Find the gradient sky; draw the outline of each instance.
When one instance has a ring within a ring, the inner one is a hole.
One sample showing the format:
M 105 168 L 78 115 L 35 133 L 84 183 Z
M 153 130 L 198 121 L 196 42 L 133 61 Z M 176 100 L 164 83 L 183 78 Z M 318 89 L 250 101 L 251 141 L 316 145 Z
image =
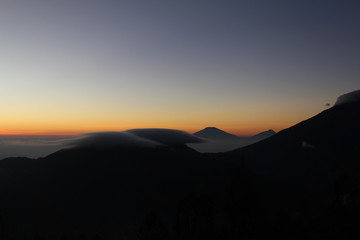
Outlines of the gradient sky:
M 271 128 L 278 131 L 312 116 L 325 109 L 325 103 L 333 104 L 339 95 L 360 88 L 360 1 L 333 0 L 233 0 L 5 0 L 0 0 L 0 107 L 1 111 L 0 134 L 63 134 L 151 127 L 175 128 L 192 132 L 208 126 L 215 126 L 239 135 L 253 134 Z

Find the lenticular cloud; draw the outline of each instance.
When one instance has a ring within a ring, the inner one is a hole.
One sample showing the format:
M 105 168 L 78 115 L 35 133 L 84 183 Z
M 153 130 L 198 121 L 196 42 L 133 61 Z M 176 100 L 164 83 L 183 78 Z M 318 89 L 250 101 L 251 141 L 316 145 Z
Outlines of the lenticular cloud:
M 99 132 L 95 133 L 90 133 L 86 134 L 81 138 L 75 141 L 71 145 L 74 147 L 85 147 L 106 148 L 112 148 L 116 147 L 127 148 L 154 148 L 161 145 L 160 143 L 134 135 L 130 133 L 122 132 Z
M 357 90 L 355 91 L 339 96 L 335 104 L 335 106 L 336 106 L 349 103 L 356 102 L 360 102 L 360 90 Z
M 72 142 L 69 146 L 77 148 L 78 147 L 112 148 L 118 147 L 123 148 L 154 148 L 164 146 L 184 145 L 188 143 L 197 143 L 203 141 L 199 138 L 184 131 L 169 129 L 132 129 L 127 131 L 119 132 L 101 132 L 84 134 L 82 137 Z
M 134 135 L 150 140 L 158 142 L 165 145 L 181 145 L 189 143 L 194 143 L 203 142 L 203 140 L 195 136 L 183 131 L 171 129 L 164 129 L 155 128 L 151 129 L 135 129 L 127 130 L 126 133 L 134 134 Z

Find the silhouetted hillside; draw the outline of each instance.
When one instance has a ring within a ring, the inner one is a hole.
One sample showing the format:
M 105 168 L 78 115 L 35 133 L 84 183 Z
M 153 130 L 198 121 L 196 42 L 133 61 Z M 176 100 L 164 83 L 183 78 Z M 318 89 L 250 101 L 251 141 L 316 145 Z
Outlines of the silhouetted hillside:
M 202 154 L 186 146 L 190 142 L 198 142 L 198 138 L 179 131 L 158 129 L 90 134 L 74 143 L 73 147 L 56 152 L 44 158 L 35 159 L 21 158 L 8 158 L 0 161 L 0 237 L 5 240 L 36 239 L 187 239 L 339 239 L 348 239 L 353 235 L 359 236 L 360 207 L 360 103 L 355 101 L 341 103 L 305 121 L 252 145 L 223 154 Z
M 262 200 L 268 207 L 271 217 L 276 216 L 277 212 L 285 212 L 288 216 L 296 215 L 300 218 L 319 216 L 323 214 L 325 210 L 330 211 L 349 207 L 349 203 L 353 201 L 359 203 L 360 169 L 360 102 L 353 101 L 348 103 L 335 106 L 315 116 L 262 141 L 228 153 L 239 159 L 248 159 L 256 182 L 256 188 Z M 336 226 L 332 225 L 332 231 L 344 231 Z M 344 219 L 351 215 L 342 212 Z M 353 211 L 358 212 L 353 206 Z
M 281 131 L 274 136 L 255 144 L 236 150 L 231 153 L 242 154 L 267 155 L 282 152 L 289 152 L 295 150 L 302 150 L 311 148 L 318 149 L 328 152 L 333 152 L 346 150 L 357 149 L 359 142 L 360 127 L 358 123 L 360 119 L 360 103 L 357 102 L 336 106 L 326 110 L 321 113 L 290 128 Z M 263 151 L 257 151 L 261 148 Z
M 31 235 L 36 230 L 47 236 L 56 233 L 66 232 L 77 235 L 83 232 L 113 236 L 134 226 L 139 226 L 146 216 L 154 212 L 166 222 L 174 223 L 177 215 L 177 206 L 190 194 L 201 195 L 205 194 L 216 195 L 223 191 L 226 177 L 230 168 L 224 161 L 213 160 L 183 146 L 179 148 L 160 147 L 153 149 L 123 148 L 95 148 L 79 148 L 63 150 L 41 159 L 7 159 L 0 162 L 0 172 L 1 210 L 16 220 L 16 225 L 26 233 Z

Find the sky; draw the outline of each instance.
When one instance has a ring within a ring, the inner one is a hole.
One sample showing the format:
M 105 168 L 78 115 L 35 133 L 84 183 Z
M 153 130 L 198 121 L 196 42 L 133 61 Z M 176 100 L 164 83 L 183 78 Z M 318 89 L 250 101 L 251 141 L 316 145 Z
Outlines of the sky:
M 101 131 L 120 131 L 133 128 L 170 128 L 194 132 L 208 126 L 214 126 L 238 135 L 250 135 L 270 129 L 278 131 L 291 126 L 326 109 L 326 103 L 334 104 L 338 96 L 360 88 L 360 2 L 343 0 L 233 0 L 7 0 L 0 0 L 0 107 L 1 111 L 0 134 L 74 134 Z

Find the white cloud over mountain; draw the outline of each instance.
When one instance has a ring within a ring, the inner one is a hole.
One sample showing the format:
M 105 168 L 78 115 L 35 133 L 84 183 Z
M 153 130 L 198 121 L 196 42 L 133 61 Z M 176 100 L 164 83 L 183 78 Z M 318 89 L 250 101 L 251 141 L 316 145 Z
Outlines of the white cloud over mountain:
M 359 101 L 360 103 L 360 90 L 356 90 L 340 96 L 337 100 L 335 104 L 335 106 L 336 106 L 348 103 L 355 102 Z

